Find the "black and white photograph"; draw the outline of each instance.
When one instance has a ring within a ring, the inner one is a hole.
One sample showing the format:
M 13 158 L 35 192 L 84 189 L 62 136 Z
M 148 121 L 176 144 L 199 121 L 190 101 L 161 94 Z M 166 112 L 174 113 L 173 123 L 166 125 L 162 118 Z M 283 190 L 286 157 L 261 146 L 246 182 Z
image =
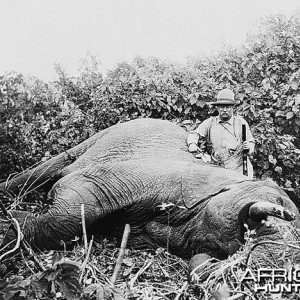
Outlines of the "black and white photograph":
M 300 4 L 299 0 L 81 0 L 0 0 L 0 300 L 74 300 L 249 300 L 300 299 Z

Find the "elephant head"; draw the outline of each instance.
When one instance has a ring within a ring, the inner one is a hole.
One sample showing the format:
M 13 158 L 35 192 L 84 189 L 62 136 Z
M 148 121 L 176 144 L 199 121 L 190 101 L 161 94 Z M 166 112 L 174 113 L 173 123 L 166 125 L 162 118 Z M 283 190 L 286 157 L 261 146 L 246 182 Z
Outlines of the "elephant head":
M 216 251 L 200 251 L 190 259 L 189 269 L 190 279 L 196 278 L 204 280 L 216 266 L 216 259 L 223 259 L 236 253 L 246 242 L 248 245 L 247 259 L 244 260 L 246 265 L 258 266 L 262 268 L 274 267 L 274 264 L 283 266 L 287 259 L 298 263 L 300 261 L 299 228 L 300 224 L 299 211 L 281 188 L 269 179 L 264 181 L 255 181 L 243 183 L 232 187 L 232 191 L 227 191 L 228 195 L 223 194 L 221 199 L 215 198 L 209 205 L 211 223 L 216 224 L 223 224 L 223 228 L 215 228 L 214 231 L 218 233 L 218 239 L 222 241 L 215 247 Z M 228 201 L 228 205 L 224 205 L 224 201 Z M 216 241 L 215 236 L 212 240 Z

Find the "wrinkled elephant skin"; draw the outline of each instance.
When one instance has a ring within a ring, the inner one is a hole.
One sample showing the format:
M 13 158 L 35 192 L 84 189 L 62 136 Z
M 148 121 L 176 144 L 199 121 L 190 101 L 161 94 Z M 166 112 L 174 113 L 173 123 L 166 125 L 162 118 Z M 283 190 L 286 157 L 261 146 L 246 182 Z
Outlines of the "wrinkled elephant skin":
M 61 241 L 68 244 L 76 236 L 82 236 L 81 213 L 81 205 L 84 204 L 86 224 L 89 234 L 121 238 L 126 223 L 130 224 L 131 232 L 128 244 L 133 247 L 151 249 L 165 246 L 170 252 L 183 257 L 189 257 L 198 253 L 204 253 L 217 258 L 223 259 L 236 252 L 244 242 L 245 224 L 251 229 L 257 229 L 257 240 L 263 239 L 278 240 L 282 239 L 280 231 L 276 226 L 269 226 L 268 222 L 260 222 L 271 216 L 277 222 L 299 226 L 299 215 L 298 210 L 283 190 L 270 180 L 261 181 L 248 178 L 235 172 L 205 163 L 196 159 L 187 151 L 185 130 L 171 122 L 151 119 L 137 119 L 126 123 L 118 124 L 104 130 L 77 146 L 45 162 L 36 168 L 19 175 L 9 182 L 8 186 L 0 185 L 0 189 L 7 189 L 15 193 L 24 185 L 39 186 L 47 180 L 52 187 L 47 196 L 54 203 L 47 212 L 38 217 L 26 212 L 10 211 L 24 227 L 24 237 L 33 245 L 42 249 L 55 249 L 63 247 Z M 6 236 L 5 242 L 12 238 L 13 232 Z

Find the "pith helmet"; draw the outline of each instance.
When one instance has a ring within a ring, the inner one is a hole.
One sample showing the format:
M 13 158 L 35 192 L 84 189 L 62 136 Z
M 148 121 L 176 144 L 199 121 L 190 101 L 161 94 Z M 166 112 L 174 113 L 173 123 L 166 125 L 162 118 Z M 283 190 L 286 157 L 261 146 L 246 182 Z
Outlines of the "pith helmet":
M 221 89 L 223 90 L 219 91 L 216 98 L 217 98 L 217 101 L 213 102 L 208 102 L 208 104 L 215 105 L 235 105 L 239 104 L 239 101 L 235 99 L 233 91 L 227 88 L 225 89 Z

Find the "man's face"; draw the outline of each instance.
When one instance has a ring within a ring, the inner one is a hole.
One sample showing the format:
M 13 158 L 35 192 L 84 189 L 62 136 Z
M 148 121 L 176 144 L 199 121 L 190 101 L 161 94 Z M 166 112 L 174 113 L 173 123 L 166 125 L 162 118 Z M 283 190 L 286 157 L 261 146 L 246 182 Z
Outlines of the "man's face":
M 221 119 L 221 120 L 226 121 L 230 119 L 233 115 L 233 107 L 235 106 L 231 105 L 220 105 L 216 107 L 218 108 L 217 109 L 219 113 L 219 115 Z

